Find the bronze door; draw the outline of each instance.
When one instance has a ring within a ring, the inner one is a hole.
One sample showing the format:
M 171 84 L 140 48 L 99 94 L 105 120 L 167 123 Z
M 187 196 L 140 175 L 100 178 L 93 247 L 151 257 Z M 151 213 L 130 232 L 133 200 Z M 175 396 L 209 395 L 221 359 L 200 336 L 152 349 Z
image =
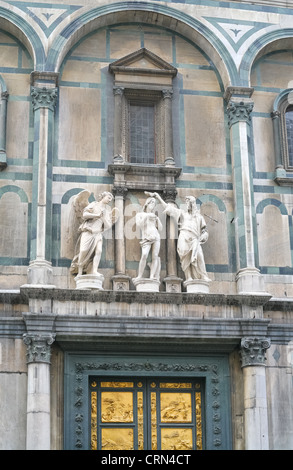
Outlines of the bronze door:
M 200 450 L 204 447 L 203 414 L 203 382 L 198 379 L 180 381 L 175 379 L 156 378 L 150 379 L 141 378 L 121 379 L 116 378 L 105 380 L 106 378 L 90 377 L 90 441 L 92 450 Z

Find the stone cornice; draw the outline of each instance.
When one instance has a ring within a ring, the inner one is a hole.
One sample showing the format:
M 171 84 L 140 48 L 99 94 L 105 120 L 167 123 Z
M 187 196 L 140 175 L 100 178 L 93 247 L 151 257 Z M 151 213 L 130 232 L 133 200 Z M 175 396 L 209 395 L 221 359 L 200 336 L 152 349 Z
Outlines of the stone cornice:
M 44 300 L 48 299 L 62 301 L 76 301 L 99 302 L 111 303 L 116 302 L 154 304 L 170 304 L 181 305 L 185 304 L 221 306 L 222 305 L 238 306 L 247 305 L 253 307 L 263 306 L 269 302 L 271 297 L 269 294 L 253 294 L 249 295 L 233 294 L 195 294 L 182 292 L 180 293 L 156 292 L 118 291 L 101 291 L 72 289 L 68 289 L 28 287 L 22 287 L 19 293 L 21 299 L 27 303 L 29 299 L 33 299 Z M 8 300 L 9 296 L 7 291 L 6 295 Z M 1 290 L 0 292 L 0 302 L 1 300 Z M 16 301 L 15 293 L 13 297 Z

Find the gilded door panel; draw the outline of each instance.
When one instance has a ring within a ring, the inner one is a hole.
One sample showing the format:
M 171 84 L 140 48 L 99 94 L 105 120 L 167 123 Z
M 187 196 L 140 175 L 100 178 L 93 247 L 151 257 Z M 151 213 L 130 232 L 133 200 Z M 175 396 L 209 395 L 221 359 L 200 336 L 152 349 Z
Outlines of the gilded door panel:
M 200 380 L 195 380 L 188 382 L 152 380 L 139 378 L 132 381 L 111 380 L 107 381 L 96 378 L 90 378 L 90 386 L 91 426 L 90 433 L 92 450 L 141 450 L 145 449 L 158 450 L 190 450 L 203 448 L 203 417 L 202 386 Z

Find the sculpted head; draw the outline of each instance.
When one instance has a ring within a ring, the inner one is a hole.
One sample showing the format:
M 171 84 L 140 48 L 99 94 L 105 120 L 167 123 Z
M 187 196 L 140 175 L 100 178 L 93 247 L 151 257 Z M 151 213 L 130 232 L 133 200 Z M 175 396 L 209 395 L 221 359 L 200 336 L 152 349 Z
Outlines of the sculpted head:
M 143 211 L 146 212 L 151 212 L 154 208 L 156 204 L 156 199 L 153 197 L 148 197 L 143 207 Z

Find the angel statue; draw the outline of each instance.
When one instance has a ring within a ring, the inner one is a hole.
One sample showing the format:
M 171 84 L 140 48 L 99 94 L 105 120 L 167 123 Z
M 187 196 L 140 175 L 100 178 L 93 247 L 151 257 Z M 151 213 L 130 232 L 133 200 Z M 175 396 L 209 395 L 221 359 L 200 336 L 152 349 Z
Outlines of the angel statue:
M 164 208 L 164 212 L 173 217 L 177 222 L 179 230 L 179 235 L 177 245 L 177 250 L 180 260 L 182 269 L 185 275 L 186 281 L 201 280 L 206 281 L 210 281 L 206 271 L 202 246 L 208 239 L 208 233 L 205 220 L 204 219 L 197 207 L 195 197 L 191 196 L 185 197 L 186 209 L 179 209 L 172 204 L 168 204 L 162 199 L 158 193 L 151 193 L 151 195 L 157 199 L 161 203 Z
M 148 256 L 151 250 L 152 258 L 150 268 L 150 279 L 159 280 L 161 265 L 159 254 L 160 248 L 160 235 L 159 233 L 162 229 L 162 225 L 160 220 L 154 212 L 156 201 L 155 197 L 148 197 L 141 211 L 136 214 L 136 225 L 141 229 L 141 257 L 138 270 L 138 276 L 133 281 L 138 281 L 142 279 Z
M 71 264 L 71 272 L 80 276 L 84 274 L 97 274 L 102 252 L 103 237 L 103 233 L 110 229 L 117 220 L 119 215 L 117 208 L 110 210 L 109 203 L 113 200 L 113 195 L 109 192 L 104 192 L 100 194 L 96 200 L 90 203 L 89 198 L 91 194 L 89 191 L 85 190 L 76 195 L 73 203 L 76 217 L 79 224 L 78 232 L 79 234 L 75 249 L 75 254 Z

